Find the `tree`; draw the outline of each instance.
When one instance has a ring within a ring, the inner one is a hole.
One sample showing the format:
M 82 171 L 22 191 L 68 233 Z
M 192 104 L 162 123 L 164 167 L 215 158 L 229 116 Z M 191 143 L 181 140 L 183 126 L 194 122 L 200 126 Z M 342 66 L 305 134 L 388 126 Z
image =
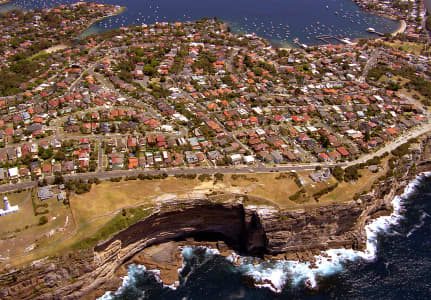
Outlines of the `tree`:
M 146 64 L 143 68 L 143 73 L 148 76 L 154 76 L 156 74 L 156 70 L 152 65 L 148 64 Z
M 54 184 L 62 184 L 64 183 L 64 179 L 62 175 L 61 174 L 57 174 L 55 175 Z
M 366 142 L 370 141 L 370 134 L 368 130 L 366 131 L 365 132 L 364 139 Z
M 343 181 L 344 174 L 344 170 L 339 166 L 337 166 L 332 170 L 332 174 L 339 182 Z
M 57 161 L 61 161 L 65 160 L 65 156 L 64 152 L 60 151 L 59 151 L 54 155 L 54 159 Z
M 325 148 L 328 148 L 330 146 L 330 142 L 328 137 L 327 136 L 322 134 L 321 136 L 320 134 L 320 141 L 321 145 Z

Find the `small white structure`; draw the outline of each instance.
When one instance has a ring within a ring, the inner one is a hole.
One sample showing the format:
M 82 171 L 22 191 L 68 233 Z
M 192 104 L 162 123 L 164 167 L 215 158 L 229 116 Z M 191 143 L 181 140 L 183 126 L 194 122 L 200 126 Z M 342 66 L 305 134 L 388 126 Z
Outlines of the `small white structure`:
M 8 170 L 9 176 L 11 179 L 15 179 L 19 177 L 18 168 L 16 167 L 12 168 L 11 168 Z
M 230 156 L 231 162 L 233 165 L 237 165 L 241 163 L 242 162 L 242 158 L 241 154 L 233 154 Z
M 8 215 L 14 213 L 18 212 L 19 210 L 19 209 L 18 205 L 12 206 L 11 207 L 7 197 L 6 195 L 4 198 L 4 209 L 0 209 L 0 216 Z
M 247 155 L 249 156 L 244 156 L 244 162 L 249 165 L 254 164 L 255 162 L 255 160 L 253 156 L 251 155 Z

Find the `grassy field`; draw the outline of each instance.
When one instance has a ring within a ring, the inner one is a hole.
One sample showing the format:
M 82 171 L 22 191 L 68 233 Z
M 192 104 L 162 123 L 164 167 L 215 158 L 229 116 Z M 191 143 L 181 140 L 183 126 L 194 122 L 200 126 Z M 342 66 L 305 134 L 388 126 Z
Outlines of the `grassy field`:
M 152 211 L 150 208 L 162 203 L 166 199 L 178 199 L 211 195 L 215 201 L 226 201 L 240 197 L 239 195 L 248 195 L 244 198 L 246 205 L 270 205 L 281 208 L 298 208 L 351 200 L 357 192 L 368 190 L 376 178 L 382 175 L 384 170 L 374 174 L 367 170 L 360 170 L 362 177 L 355 183 L 340 183 L 336 189 L 322 196 L 318 202 L 313 198 L 314 194 L 337 182 L 332 176 L 327 182 L 313 183 L 309 177 L 310 171 L 297 173 L 304 185 L 300 187 L 296 178 L 288 173 L 225 175 L 222 180 L 217 181 L 212 177 L 202 180 L 170 177 L 158 180 L 133 180 L 118 182 L 105 181 L 98 185 L 94 185 L 89 193 L 71 196 L 70 208 L 55 199 L 46 200 L 49 211 L 47 215 L 49 222 L 43 226 L 38 226 L 39 216 L 35 216 L 29 192 L 9 195 L 12 204 L 21 204 L 19 213 L 0 219 L 0 225 L 3 230 L 0 241 L 0 258 L 26 254 L 26 256 L 14 259 L 14 263 L 26 261 L 61 252 L 73 248 L 89 247 L 146 216 Z M 299 199 L 288 199 L 298 193 Z M 123 207 L 127 213 L 123 215 Z
M 123 209 L 121 213 L 117 213 L 116 215 L 90 236 L 78 241 L 72 245 L 72 248 L 75 249 L 87 248 L 95 246 L 99 241 L 104 240 L 110 237 L 111 235 L 124 229 L 144 218 L 150 215 L 152 211 L 152 207 L 135 207 L 137 208 Z
M 375 180 L 383 174 L 383 171 L 378 172 L 374 173 L 368 170 L 360 170 L 358 174 L 363 175 L 355 182 L 347 182 L 349 183 L 344 182 L 340 183 L 337 188 L 333 191 L 325 195 L 320 198 L 320 202 L 341 202 L 348 201 L 353 199 L 356 193 L 359 193 L 370 190 L 371 187 Z
M 354 198 L 355 194 L 369 191 L 376 180 L 381 176 L 385 175 L 388 169 L 388 162 L 390 157 L 385 157 L 381 163 L 381 167 L 378 172 L 374 173 L 367 169 L 362 169 L 357 172 L 362 176 L 355 182 L 344 182 L 340 183 L 336 189 L 320 198 L 320 202 L 340 202 L 352 200 Z
M 19 204 L 19 212 L 14 214 L 0 217 L 0 256 L 4 258 L 9 257 L 16 257 L 50 245 L 60 240 L 64 235 L 73 230 L 73 224 L 69 208 L 60 201 L 55 198 L 48 199 L 43 202 L 46 207 L 41 208 L 47 213 L 35 216 L 31 192 L 25 190 L 24 192 L 15 194 L 9 194 L 8 197 L 12 205 Z M 39 225 L 40 216 L 45 216 L 47 219 L 47 224 Z M 43 204 L 38 199 L 36 204 Z
M 289 200 L 290 196 L 296 193 L 299 189 L 294 179 L 288 175 L 282 176 L 278 173 L 270 173 L 264 174 L 247 175 L 238 179 L 233 179 L 231 175 L 227 177 L 224 183 L 228 187 L 238 187 L 247 188 L 247 194 L 251 196 L 261 197 L 281 207 L 288 207 L 296 205 L 295 203 Z
M 237 193 L 242 193 L 267 199 L 268 201 L 277 203 L 277 205 L 284 206 L 294 205 L 294 203 L 288 200 L 289 196 L 293 194 L 299 189 L 292 177 L 274 179 L 280 176 L 277 172 L 269 174 L 254 174 L 244 175 L 235 178 L 230 175 L 226 175 L 223 180 L 215 183 L 213 179 L 201 182 L 199 179 L 189 179 L 169 177 L 163 180 L 143 180 L 115 182 L 103 182 L 99 185 L 93 186 L 92 190 L 88 193 L 72 197 L 70 201 L 70 205 L 78 225 L 84 224 L 95 217 L 106 215 L 125 207 L 140 205 L 152 205 L 161 200 L 159 199 L 168 195 L 179 198 L 193 196 L 195 192 L 208 193 L 219 191 Z
M 395 41 L 393 42 L 385 42 L 385 44 L 389 46 L 395 50 L 400 50 L 406 52 L 413 53 L 417 55 L 420 55 L 424 49 L 425 48 L 425 44 L 416 43 L 403 41 Z
M 164 180 L 160 180 L 142 181 L 138 180 L 134 181 L 112 182 L 107 181 L 93 187 L 89 193 L 74 196 L 70 201 L 70 205 L 77 221 L 78 225 L 85 223 L 92 218 L 104 215 L 120 209 L 124 207 L 132 206 L 140 204 L 153 204 L 153 198 L 168 193 L 173 193 L 190 190 L 198 185 L 198 181 L 182 179 L 169 178 Z
M 9 232 L 15 231 L 19 229 L 24 229 L 26 225 L 37 224 L 38 218 L 34 216 L 33 207 L 30 197 L 30 191 L 24 191 L 20 193 L 13 193 L 6 195 L 8 198 L 11 205 L 19 205 L 19 210 L 17 213 L 5 216 L 0 217 L 0 236 Z M 4 195 L 0 196 L 1 207 L 3 208 L 3 199 Z

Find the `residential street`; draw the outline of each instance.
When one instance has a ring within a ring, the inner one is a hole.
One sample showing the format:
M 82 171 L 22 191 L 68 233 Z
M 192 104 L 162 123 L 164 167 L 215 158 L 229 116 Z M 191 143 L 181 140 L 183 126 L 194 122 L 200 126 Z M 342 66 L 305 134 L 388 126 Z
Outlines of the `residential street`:
M 359 159 L 348 162 L 328 163 L 324 162 L 304 164 L 297 163 L 293 164 L 287 164 L 272 166 L 246 167 L 248 166 L 232 167 L 202 168 L 201 167 L 191 168 L 159 169 L 161 170 L 130 170 L 108 171 L 102 171 L 99 166 L 97 173 L 81 173 L 64 175 L 64 179 L 81 179 L 85 180 L 96 177 L 102 180 L 106 180 L 111 178 L 129 176 L 136 176 L 140 174 L 157 175 L 165 173 L 171 176 L 182 174 L 214 174 L 218 173 L 227 174 L 267 173 L 274 172 L 289 172 L 296 171 L 313 170 L 317 167 L 325 168 L 339 166 L 344 168 L 350 166 L 366 162 L 368 160 L 382 155 L 386 152 L 390 152 L 410 139 L 417 137 L 431 131 L 431 123 L 428 123 L 423 126 L 416 129 L 406 135 L 401 136 L 392 142 L 375 152 L 361 156 Z M 22 189 L 32 188 L 37 186 L 37 181 L 29 181 L 27 182 L 21 182 L 14 184 L 8 184 L 0 185 L 0 192 L 2 193 Z M 101 161 L 101 155 L 99 155 L 99 165 Z M 45 178 L 53 180 L 53 176 Z

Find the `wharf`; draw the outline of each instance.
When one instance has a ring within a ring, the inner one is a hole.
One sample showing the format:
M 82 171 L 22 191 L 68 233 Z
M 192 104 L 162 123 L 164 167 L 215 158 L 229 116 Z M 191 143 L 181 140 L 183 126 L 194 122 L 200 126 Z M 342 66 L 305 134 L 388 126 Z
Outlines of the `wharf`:
M 320 36 L 316 36 L 316 39 L 320 40 L 328 44 L 331 44 L 330 39 L 334 39 L 342 43 L 346 44 L 350 44 L 352 42 L 346 38 L 342 38 L 332 35 L 318 35 Z

